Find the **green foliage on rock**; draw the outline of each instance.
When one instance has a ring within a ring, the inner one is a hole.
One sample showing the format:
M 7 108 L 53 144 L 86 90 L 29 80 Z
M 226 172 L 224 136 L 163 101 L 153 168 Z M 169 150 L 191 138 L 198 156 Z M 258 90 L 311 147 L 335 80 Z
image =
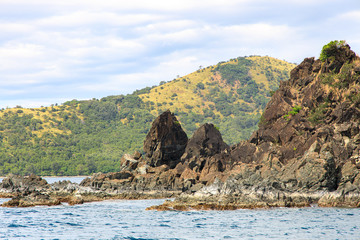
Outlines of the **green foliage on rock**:
M 309 116 L 308 120 L 313 124 L 315 124 L 315 125 L 323 122 L 324 118 L 329 106 L 329 104 L 328 102 L 324 102 L 317 107 L 312 110 Z
M 319 59 L 324 62 L 328 59 L 332 60 L 332 59 L 336 53 L 336 50 L 341 47 L 346 45 L 346 42 L 343 40 L 337 41 L 339 40 L 334 40 L 323 46 L 322 51 L 321 51 Z
M 288 112 L 289 113 L 283 116 L 285 120 L 290 120 L 290 116 L 294 116 L 299 113 L 299 111 L 303 108 L 300 106 L 299 106 L 292 107 L 292 110 Z

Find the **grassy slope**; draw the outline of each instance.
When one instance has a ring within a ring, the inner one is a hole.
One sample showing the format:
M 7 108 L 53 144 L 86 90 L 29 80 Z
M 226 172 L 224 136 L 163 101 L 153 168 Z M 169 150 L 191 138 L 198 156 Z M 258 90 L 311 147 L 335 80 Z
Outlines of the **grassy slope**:
M 204 108 L 208 108 L 215 103 L 211 99 L 204 97 L 209 94 L 209 89 L 211 88 L 200 89 L 195 86 L 200 83 L 207 85 L 216 83 L 224 92 L 228 93 L 232 90 L 236 89 L 240 86 L 232 86 L 226 83 L 219 73 L 213 71 L 216 66 L 210 66 L 206 68 L 187 75 L 153 88 L 149 93 L 138 95 L 145 102 L 154 102 L 155 109 L 150 112 L 155 115 L 162 111 L 169 109 L 174 112 L 182 111 L 183 112 L 190 112 L 185 106 L 189 105 L 193 107 L 193 111 L 203 113 Z M 281 73 L 288 74 L 296 65 L 270 57 L 253 56 L 245 58 L 255 63 L 250 68 L 249 74 L 257 84 L 264 84 L 267 91 L 275 90 L 278 85 L 276 81 L 280 77 Z M 275 80 L 271 83 L 266 75 L 269 70 L 273 73 Z M 234 64 L 238 61 L 235 59 L 225 63 L 221 63 L 221 65 Z M 215 110 L 214 112 L 222 116 L 223 117 L 221 113 Z M 235 102 L 244 102 L 241 98 Z M 280 80 L 288 80 L 284 78 Z M 261 108 L 259 112 L 263 112 Z

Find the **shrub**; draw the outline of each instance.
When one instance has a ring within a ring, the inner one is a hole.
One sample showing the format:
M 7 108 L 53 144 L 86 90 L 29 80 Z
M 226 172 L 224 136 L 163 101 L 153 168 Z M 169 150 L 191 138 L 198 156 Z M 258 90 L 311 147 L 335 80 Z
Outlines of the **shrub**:
M 295 115 L 298 113 L 299 113 L 299 112 L 302 108 L 299 106 L 294 106 L 296 107 L 291 108 L 293 109 L 288 113 L 294 116 Z
M 284 115 L 283 118 L 288 121 L 290 120 L 290 116 L 294 116 L 299 113 L 299 111 L 303 108 L 299 106 L 292 107 L 292 110 L 287 113 L 289 114 Z
M 311 114 L 310 114 L 308 119 L 311 123 L 315 124 L 322 123 L 328 108 L 328 102 L 324 102 L 326 103 L 321 104 L 316 108 L 312 110 Z
M 333 58 L 337 50 L 341 47 L 345 46 L 346 44 L 345 40 L 340 40 L 342 41 L 334 40 L 336 41 L 332 41 L 327 44 L 323 46 L 319 59 L 324 62 L 328 59 L 329 59 Z
M 205 89 L 205 88 L 204 84 L 200 82 L 201 83 L 199 83 L 195 86 L 199 89 L 203 89 L 201 90 Z

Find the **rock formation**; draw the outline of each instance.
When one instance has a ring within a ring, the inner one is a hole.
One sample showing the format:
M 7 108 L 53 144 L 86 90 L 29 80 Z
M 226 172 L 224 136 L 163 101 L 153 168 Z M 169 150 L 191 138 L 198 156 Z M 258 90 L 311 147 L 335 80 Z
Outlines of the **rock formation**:
M 359 72 L 360 60 L 348 45 L 337 48 L 332 57 L 324 62 L 311 58 L 307 58 L 291 72 L 290 80 L 281 83 L 279 87 L 266 107 L 259 124 L 259 128 L 248 141 L 244 141 L 217 155 L 217 159 L 226 159 L 227 164 L 224 178 L 204 187 L 193 194 L 183 194 L 173 202 L 168 202 L 152 209 L 225 209 L 278 206 L 308 206 L 312 204 L 317 204 L 321 206 L 337 206 L 360 207 L 360 176 L 359 172 L 360 164 L 360 131 L 359 126 L 360 108 L 360 76 Z
M 144 151 L 151 167 L 156 167 L 160 166 L 164 164 L 168 165 L 170 168 L 174 168 L 178 162 L 178 161 L 184 152 L 188 139 L 186 134 L 183 130 L 179 122 L 174 115 L 174 114 L 169 111 L 167 111 L 158 116 L 153 123 L 151 128 L 145 139 L 144 144 Z
M 51 204 L 64 201 L 72 204 L 95 200 L 113 198 L 144 198 L 177 197 L 175 201 L 168 202 L 151 208 L 160 210 L 213 209 L 235 209 L 239 208 L 309 206 L 314 203 L 323 206 L 337 206 L 360 207 L 360 130 L 359 126 L 360 112 L 360 59 L 345 45 L 335 49 L 332 57 L 323 62 L 312 58 L 307 58 L 291 72 L 289 81 L 282 82 L 265 109 L 260 121 L 258 130 L 253 133 L 249 140 L 229 147 L 223 141 L 220 133 L 213 124 L 203 124 L 189 140 L 175 116 L 169 111 L 164 112 L 154 122 L 144 142 L 144 153 L 125 154 L 120 161 L 120 171 L 115 173 L 95 174 L 78 185 L 72 185 L 68 182 L 49 185 L 35 177 L 31 177 L 36 184 L 27 188 L 23 178 L 20 182 L 13 176 L 4 180 L 0 188 L 0 193 L 27 192 L 13 197 L 13 205 L 21 206 L 38 199 L 48 199 Z

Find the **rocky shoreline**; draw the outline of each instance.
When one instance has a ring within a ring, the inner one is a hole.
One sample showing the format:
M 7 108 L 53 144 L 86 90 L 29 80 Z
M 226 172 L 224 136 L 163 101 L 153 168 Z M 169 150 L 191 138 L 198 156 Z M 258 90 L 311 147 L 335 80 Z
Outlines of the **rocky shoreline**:
M 248 140 L 229 147 L 223 140 L 219 131 L 213 124 L 203 124 L 189 140 L 175 115 L 169 111 L 164 112 L 154 122 L 144 142 L 144 153 L 125 154 L 120 160 L 120 172 L 103 174 L 99 173 L 85 179 L 79 185 L 67 181 L 50 184 L 35 175 L 24 177 L 11 175 L 6 177 L 0 185 L 0 195 L 14 198 L 1 206 L 13 206 L 56 205 L 62 202 L 73 204 L 110 199 L 176 198 L 161 205 L 147 208 L 151 210 L 189 210 L 193 209 L 220 210 L 247 208 L 292 207 L 318 206 L 323 207 L 360 207 L 360 59 L 347 44 L 333 49 L 331 58 L 324 61 L 307 58 L 291 72 L 289 81 L 282 82 L 265 109 L 259 124 L 259 128 Z
M 71 205 L 80 204 L 97 201 L 122 199 L 124 200 L 147 199 L 154 199 L 173 198 L 179 195 L 180 191 L 168 191 L 164 192 L 156 191 L 122 191 L 102 190 L 67 181 L 61 181 L 50 184 L 40 177 L 35 175 L 25 176 L 19 176 L 10 174 L 10 175 L 3 179 L 3 181 L 0 185 L 0 198 L 12 198 L 0 206 L 5 207 L 22 207 L 45 206 L 53 206 L 65 203 Z

